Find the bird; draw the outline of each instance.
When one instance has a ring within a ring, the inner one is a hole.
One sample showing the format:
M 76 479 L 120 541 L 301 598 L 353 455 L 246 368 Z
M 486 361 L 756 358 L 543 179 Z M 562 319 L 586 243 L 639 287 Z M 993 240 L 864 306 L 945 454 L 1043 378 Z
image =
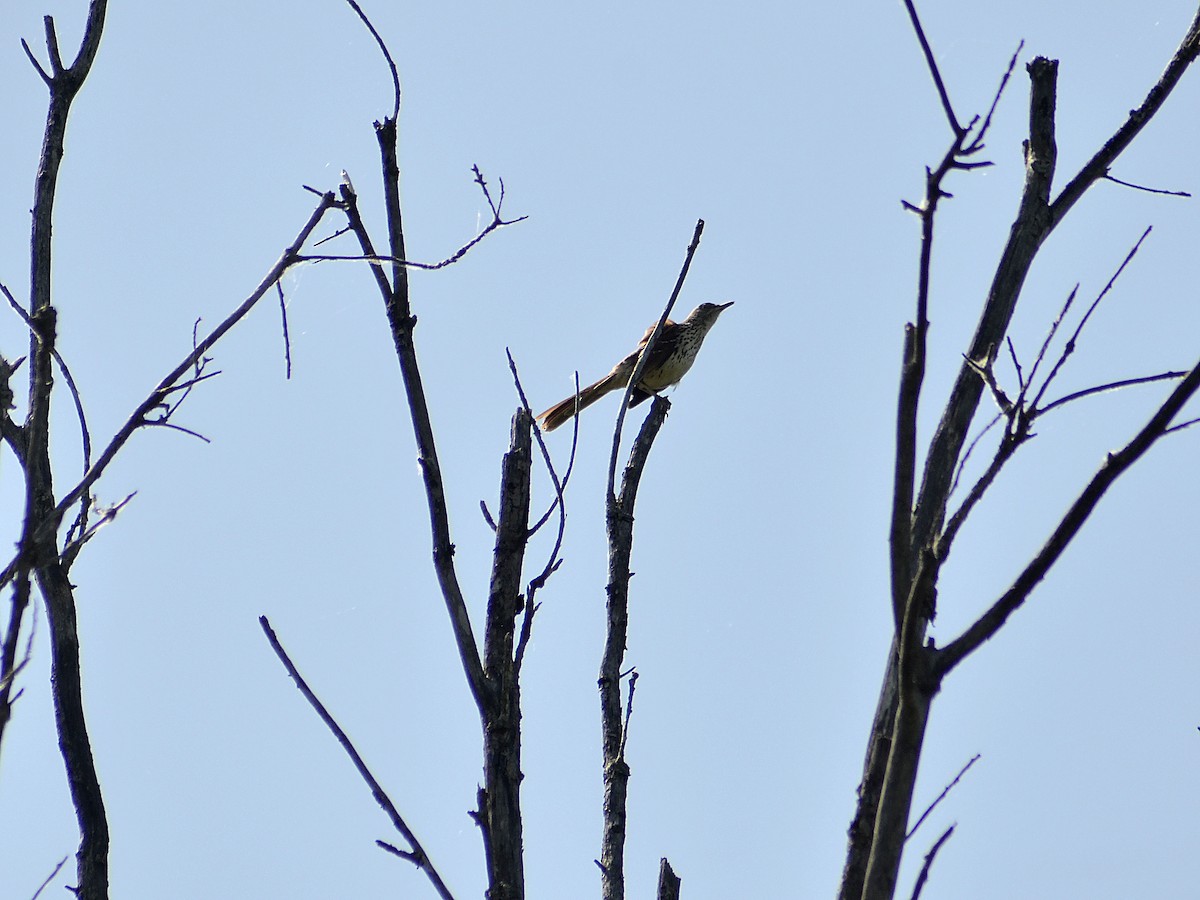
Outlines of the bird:
M 706 302 L 695 308 L 683 322 L 665 321 L 662 330 L 644 366 L 640 380 L 631 393 L 629 406 L 633 407 L 662 390 L 679 382 L 692 366 L 705 337 L 723 311 L 734 304 L 730 302 L 721 304 Z M 575 415 L 610 392 L 625 389 L 635 369 L 638 359 L 655 329 L 653 324 L 639 342 L 637 349 L 624 358 L 604 377 L 551 407 L 538 416 L 542 429 L 549 432 L 568 421 Z

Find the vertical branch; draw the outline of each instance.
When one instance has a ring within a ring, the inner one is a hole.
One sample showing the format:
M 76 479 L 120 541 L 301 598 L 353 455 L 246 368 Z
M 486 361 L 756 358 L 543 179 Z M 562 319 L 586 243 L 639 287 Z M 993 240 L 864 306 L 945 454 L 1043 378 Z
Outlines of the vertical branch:
M 863 900 L 889 900 L 893 897 L 907 833 L 907 827 L 923 741 L 933 698 L 941 680 L 932 670 L 933 651 L 922 644 L 936 589 L 937 567 L 932 550 L 921 554 L 896 641 L 897 649 L 894 720 L 878 802 L 861 896 Z
M 375 249 L 357 208 L 357 197 L 348 181 L 342 184 L 341 193 L 350 227 L 358 239 L 385 303 L 385 309 L 399 363 L 426 493 L 432 536 L 434 566 L 449 616 L 463 668 L 480 714 L 485 715 L 492 689 L 485 675 L 453 559 L 454 549 L 451 537 L 442 475 L 414 343 L 415 318 L 410 310 L 402 214 L 399 199 L 399 175 L 396 120 L 385 119 L 375 123 L 383 173 L 392 281 L 388 280 Z
M 675 873 L 665 857 L 660 860 L 660 869 L 657 896 L 657 900 L 680 900 L 681 880 Z
M 32 216 L 30 290 L 31 314 L 29 409 L 24 427 L 26 492 L 25 517 L 18 547 L 17 584 L 23 583 L 32 571 L 46 602 L 50 631 L 52 682 L 58 736 L 80 832 L 80 845 L 77 854 L 77 895 L 85 900 L 104 900 L 108 895 L 108 825 L 83 711 L 75 598 L 59 557 L 56 529 L 43 527 L 56 520 L 52 471 L 49 452 L 49 426 L 53 378 L 52 365 L 56 336 L 56 311 L 52 303 L 52 237 L 54 204 L 70 107 L 93 64 L 103 30 L 106 7 L 104 0 L 92 0 L 79 53 L 69 68 L 62 65 L 53 18 L 45 17 L 50 73 L 41 68 L 26 43 L 25 50 L 51 91 L 42 150 L 35 185 Z M 19 620 L 9 626 L 19 630 Z
M 523 607 L 521 588 L 522 570 L 529 534 L 529 524 L 532 416 L 528 408 L 519 408 L 513 417 L 510 449 L 504 457 L 499 510 L 485 634 L 485 673 L 494 690 L 484 718 L 485 787 L 480 791 L 480 806 L 475 816 L 483 832 L 489 875 L 488 900 L 519 900 L 524 897 L 522 827 L 520 804 L 520 689 L 514 655 L 515 620 Z
M 897 766 L 897 734 L 912 738 L 916 719 L 912 695 L 902 722 L 904 631 L 909 629 L 909 655 L 923 640 L 924 626 L 907 618 L 932 615 L 937 562 L 924 553 L 943 517 L 955 465 L 983 387 L 974 369 L 965 363 L 926 458 L 925 471 L 915 503 L 916 417 L 923 375 L 934 212 L 943 193 L 939 184 L 960 149 L 966 134 L 955 129 L 955 142 L 937 170 L 928 173 L 925 203 L 911 209 L 923 218 L 916 322 L 907 329 L 898 408 L 896 465 L 891 528 L 891 603 L 896 632 L 872 728 L 839 898 L 853 900 L 868 896 L 863 890 L 869 867 L 876 867 L 877 885 L 892 861 L 881 864 L 877 848 L 883 794 L 890 779 L 903 776 Z M 1026 144 L 1026 182 L 1022 205 L 1000 264 L 968 359 L 990 359 L 1008 326 L 1021 285 L 1048 226 L 1047 206 L 1054 161 L 1054 106 L 1057 64 L 1040 58 L 1031 64 L 1030 139 Z M 932 579 L 929 591 L 919 592 L 917 583 L 923 577 Z M 925 595 L 922 604 L 911 603 L 918 592 Z M 891 801 L 899 798 L 893 787 Z M 893 806 L 888 818 L 897 817 Z
M 620 492 L 609 507 L 606 522 L 609 550 L 609 578 L 607 588 L 607 633 L 598 683 L 601 701 L 604 798 L 603 805 L 604 821 L 600 861 L 603 900 L 624 900 L 624 846 L 626 830 L 626 803 L 629 769 L 624 756 L 624 727 L 621 697 L 621 672 L 626 646 L 628 626 L 628 594 L 636 494 L 648 455 L 670 407 L 669 401 L 657 396 L 636 438 L 623 474 Z
M 14 582 L 8 625 L 4 633 L 3 647 L 0 651 L 0 747 L 2 747 L 6 726 L 11 716 L 16 676 L 21 665 L 17 663 L 17 655 L 20 638 L 21 626 L 30 601 L 31 587 L 28 569 L 18 572 Z
M 1087 188 L 1108 174 L 1108 168 L 1156 112 L 1189 65 L 1200 55 L 1200 12 L 1166 70 L 1143 103 L 1052 203 L 1050 199 L 1057 157 L 1055 131 L 1057 62 L 1039 57 L 1027 66 L 1030 82 L 1029 138 L 1025 143 L 1025 183 L 1019 210 L 1000 258 L 974 336 L 925 457 L 919 492 L 914 490 L 916 400 L 919 396 L 922 355 L 923 298 L 919 296 L 917 322 L 905 337 L 905 367 L 902 374 L 891 535 L 892 605 L 897 631 L 872 731 L 840 896 L 841 900 L 892 898 L 922 742 L 932 700 L 948 670 L 994 632 L 1043 573 L 1036 560 L 1029 570 L 1036 573 L 1004 597 L 947 655 L 923 645 L 925 629 L 934 611 L 939 563 L 945 555 L 937 552 L 956 472 L 985 383 L 980 373 L 987 372 L 1006 336 L 1024 281 L 1041 245 Z M 905 0 L 948 118 L 959 143 L 964 139 L 910 0 Z M 929 193 L 924 207 L 908 207 L 923 216 L 929 228 Z M 927 239 L 922 246 L 922 277 L 927 263 Z M 982 145 L 978 137 L 963 152 L 971 153 Z M 863 852 L 871 851 L 865 873 Z M 923 276 L 919 294 L 927 287 Z
M 986 368 L 1001 347 L 1022 288 L 1034 258 L 1054 224 L 1050 214 L 1049 199 L 1056 160 L 1055 122 L 1058 61 L 1037 57 L 1027 67 L 1031 82 L 1030 105 L 1030 135 L 1025 144 L 1026 177 L 1020 207 L 1000 260 L 974 336 L 929 449 L 920 493 L 916 506 L 911 542 L 914 549 L 929 546 L 945 515 L 955 467 L 982 394 L 983 384 L 971 362 Z
M 685 259 L 673 290 L 664 310 L 644 346 L 623 393 L 614 432 L 608 473 L 606 498 L 610 517 L 616 500 L 615 495 L 616 472 L 624 420 L 634 388 L 639 382 L 648 359 L 662 332 L 681 291 L 700 241 L 705 225 L 703 219 L 698 219 L 693 236 L 685 254 Z

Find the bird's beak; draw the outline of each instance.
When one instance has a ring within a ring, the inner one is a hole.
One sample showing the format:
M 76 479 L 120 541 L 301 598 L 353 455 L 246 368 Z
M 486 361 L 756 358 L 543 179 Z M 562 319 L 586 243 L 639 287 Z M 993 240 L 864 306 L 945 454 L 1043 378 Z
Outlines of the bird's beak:
M 723 304 L 720 304 L 718 308 L 722 311 L 734 305 L 734 300 Z

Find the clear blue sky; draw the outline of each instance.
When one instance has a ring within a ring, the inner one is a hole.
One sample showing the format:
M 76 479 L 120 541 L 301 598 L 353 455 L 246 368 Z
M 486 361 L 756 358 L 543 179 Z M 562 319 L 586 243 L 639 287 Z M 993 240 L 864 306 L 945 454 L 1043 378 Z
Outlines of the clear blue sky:
M 487 217 L 469 166 L 506 181 L 509 211 L 530 219 L 491 238 L 454 268 L 412 276 L 419 347 L 448 485 L 460 576 L 477 616 L 485 603 L 491 537 L 477 504 L 493 499 L 515 399 L 503 352 L 510 348 L 537 408 L 607 371 L 663 308 L 697 217 L 708 224 L 679 312 L 706 300 L 734 300 L 674 400 L 639 497 L 628 661 L 641 672 L 630 740 L 629 896 L 650 897 L 660 856 L 671 858 L 690 900 L 832 896 L 889 638 L 886 548 L 895 389 L 904 323 L 912 317 L 919 227 L 899 201 L 916 200 L 949 135 L 900 4 L 417 4 L 366 3 L 404 78 L 401 157 L 410 256 L 434 262 L 473 236 Z M 112 826 L 112 894 L 123 899 L 432 897 L 424 877 L 372 844 L 395 836 L 347 761 L 283 673 L 255 622 L 264 612 L 462 898 L 483 895 L 482 847 L 468 811 L 480 776 L 480 734 L 431 571 L 425 508 L 395 362 L 378 298 L 364 268 L 332 263 L 286 277 L 295 376 L 286 381 L 277 311 L 267 303 L 217 349 L 219 377 L 195 392 L 178 420 L 213 443 L 166 431 L 140 433 L 97 489 L 104 503 L 139 494 L 76 564 L 87 710 Z M 215 324 L 252 289 L 315 205 L 302 183 L 328 190 L 347 169 L 375 228 L 380 225 L 374 120 L 390 111 L 390 80 L 371 40 L 344 3 L 114 3 L 96 66 L 71 118 L 56 221 L 55 283 L 62 347 L 102 440 L 189 348 L 193 320 Z M 981 760 L 915 840 L 901 879 L 907 893 L 922 853 L 950 821 L 960 826 L 939 857 L 925 898 L 1193 897 L 1198 787 L 1197 431 L 1169 439 L 1118 485 L 1026 609 L 948 681 L 935 706 L 916 801 L 923 807 L 975 752 Z M 600 823 L 597 679 L 604 605 L 603 486 L 615 401 L 584 415 L 562 568 L 546 589 L 525 671 L 525 833 L 530 897 L 594 897 Z M 1200 358 L 1195 202 L 1098 185 L 1047 244 L 1027 286 L 1012 337 L 1027 360 L 1073 285 L 1090 301 L 1148 224 L 1156 229 L 1092 324 L 1063 377 L 1063 390 L 1190 365 Z M 941 1 L 920 6 L 959 115 L 984 112 L 1012 51 L 1059 58 L 1059 185 L 1115 130 L 1161 72 L 1196 9 L 1187 2 L 1003 4 Z M 1153 387 L 1086 402 L 1046 419 L 961 537 L 942 586 L 935 636 L 943 644 L 1000 593 L 1099 463 L 1141 425 L 1165 389 Z M 994 169 L 953 177 L 939 227 L 924 437 L 934 424 L 1017 205 L 1028 81 L 1019 65 L 987 146 Z M 78 842 L 50 712 L 44 617 L 39 615 L 34 657 L 0 757 L 0 896 L 25 897 Z M 40 14 L 52 12 L 73 55 L 85 2 L 21 3 L 0 22 L 0 281 L 27 294 L 27 225 L 46 94 L 18 44 L 24 36 L 44 59 Z M 1193 71 L 1113 173 L 1155 187 L 1200 191 L 1200 71 Z M 0 539 L 16 539 L 18 481 L 10 455 L 0 458 Z M 56 415 L 58 483 L 67 484 L 80 465 L 65 398 Z M 27 338 L 15 316 L 0 316 L 0 353 L 22 356 Z

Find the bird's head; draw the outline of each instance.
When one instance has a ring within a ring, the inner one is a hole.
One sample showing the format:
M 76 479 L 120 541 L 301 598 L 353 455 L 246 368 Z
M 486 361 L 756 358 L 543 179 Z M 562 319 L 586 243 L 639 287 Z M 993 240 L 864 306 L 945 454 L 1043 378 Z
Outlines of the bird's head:
M 688 321 L 698 323 L 703 323 L 710 327 L 716 320 L 723 311 L 733 305 L 733 300 L 724 304 L 720 304 L 709 302 L 702 303 L 692 311 L 688 317 Z

